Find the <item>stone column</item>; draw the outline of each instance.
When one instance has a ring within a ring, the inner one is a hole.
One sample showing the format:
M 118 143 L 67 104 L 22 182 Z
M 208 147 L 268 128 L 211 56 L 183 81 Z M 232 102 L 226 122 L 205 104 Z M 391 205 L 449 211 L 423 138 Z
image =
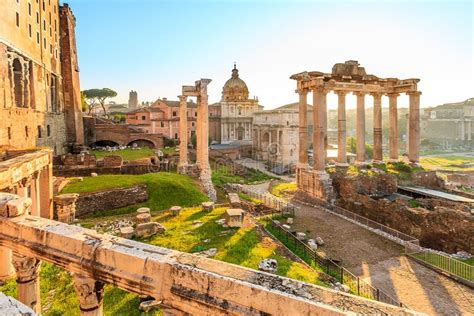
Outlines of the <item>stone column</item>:
M 383 162 L 382 141 L 382 113 L 381 102 L 382 94 L 378 93 L 372 94 L 373 100 L 373 135 L 374 139 L 373 148 L 373 160 L 376 162 Z
M 421 92 L 417 91 L 407 93 L 409 96 L 409 126 L 408 149 L 408 158 L 410 162 L 415 163 L 419 162 L 419 156 L 420 134 L 420 98 Z
M 99 316 L 103 315 L 103 288 L 104 284 L 89 277 L 81 275 L 75 274 L 74 277 L 74 287 L 79 299 L 80 307 L 80 316 Z
M 197 137 L 198 141 L 197 152 L 197 164 L 201 170 L 209 168 L 209 159 L 208 150 L 209 146 L 208 141 L 209 136 L 208 121 L 209 121 L 208 114 L 208 104 L 207 85 L 212 81 L 209 79 L 201 79 L 199 87 L 200 91 L 200 95 L 197 100 L 199 101 L 197 105 L 198 109 L 197 124 Z
M 183 174 L 183 170 L 188 163 L 188 146 L 187 115 L 187 96 L 182 95 L 178 96 L 180 102 L 180 106 L 179 111 L 180 111 L 179 130 L 179 135 L 180 139 L 179 148 L 180 157 L 179 159 L 178 170 Z
M 12 258 L 12 262 L 16 272 L 17 292 L 18 300 L 27 306 L 31 308 L 34 312 L 39 313 L 41 312 L 39 278 L 38 273 L 40 262 L 38 259 L 24 256 L 14 252 Z
M 53 199 L 52 176 L 52 168 L 46 167 L 40 171 L 39 175 L 39 179 L 40 187 L 39 185 L 40 197 L 40 216 L 44 218 L 53 219 Z
M 338 101 L 338 156 L 337 160 L 339 164 L 347 165 L 347 152 L 346 137 L 347 139 L 346 132 L 346 113 L 345 104 L 346 92 L 342 91 L 337 91 Z
M 313 166 L 314 170 L 319 171 L 325 171 L 326 149 L 327 130 L 326 129 L 326 92 L 323 87 L 318 87 L 313 90 L 313 156 Z
M 32 208 L 31 206 L 30 214 L 36 216 L 40 216 L 40 211 L 41 213 L 40 207 L 41 203 L 40 194 L 39 174 L 40 173 L 36 172 L 35 173 L 32 177 L 31 190 Z
M 298 90 L 299 96 L 299 153 L 298 168 L 308 168 L 308 159 L 307 148 L 308 150 L 307 141 L 307 94 L 309 90 L 305 89 Z
M 356 129 L 356 162 L 361 163 L 365 163 L 365 94 L 361 92 L 358 92 L 353 94 L 355 94 L 357 98 Z
M 465 121 L 463 117 L 461 120 L 460 128 L 461 130 L 460 135 L 461 133 L 460 137 L 460 140 L 463 141 L 465 140 Z
M 469 121 L 467 127 L 468 136 L 467 134 L 467 140 L 470 141 L 472 140 L 472 121 Z
M 397 161 L 399 156 L 398 139 L 398 116 L 397 101 L 398 93 L 388 93 L 389 101 L 389 159 L 392 161 Z

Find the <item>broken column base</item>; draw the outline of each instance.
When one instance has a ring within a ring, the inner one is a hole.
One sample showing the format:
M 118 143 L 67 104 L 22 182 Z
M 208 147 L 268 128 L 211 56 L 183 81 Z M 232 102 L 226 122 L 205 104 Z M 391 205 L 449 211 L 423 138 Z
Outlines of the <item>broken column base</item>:
M 297 180 L 298 189 L 295 195 L 295 199 L 312 204 L 332 204 L 334 201 L 334 194 L 332 185 L 332 181 L 329 175 L 324 171 L 320 171 L 309 169 L 298 169 L 298 182 Z
M 177 171 L 179 174 L 186 175 L 193 177 L 198 178 L 199 176 L 200 175 L 198 166 L 195 164 L 181 164 L 177 166 Z
M 210 167 L 201 170 L 200 173 L 199 179 L 202 187 L 204 191 L 211 201 L 216 202 L 217 200 L 217 194 L 212 182 L 212 178 L 211 180 L 212 175 Z

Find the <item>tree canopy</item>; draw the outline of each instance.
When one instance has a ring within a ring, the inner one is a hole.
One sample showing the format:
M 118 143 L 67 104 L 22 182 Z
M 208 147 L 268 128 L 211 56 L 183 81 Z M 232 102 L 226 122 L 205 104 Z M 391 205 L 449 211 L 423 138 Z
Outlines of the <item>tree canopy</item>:
M 89 113 L 88 111 L 89 115 L 91 111 L 96 104 L 97 100 L 101 106 L 104 112 L 104 115 L 107 116 L 106 110 L 105 107 L 105 100 L 108 98 L 112 98 L 116 96 L 117 96 L 117 92 L 109 88 L 104 88 L 100 89 L 94 88 L 96 89 L 90 89 L 82 91 L 82 93 L 87 100 L 88 101 Z

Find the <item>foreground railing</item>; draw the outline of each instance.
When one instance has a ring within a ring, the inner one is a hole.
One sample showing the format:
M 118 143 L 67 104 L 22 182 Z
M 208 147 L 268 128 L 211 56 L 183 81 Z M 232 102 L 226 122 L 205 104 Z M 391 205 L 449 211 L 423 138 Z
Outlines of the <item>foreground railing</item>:
M 39 260 L 50 262 L 74 274 L 74 286 L 79 298 L 81 315 L 102 315 L 103 285 L 108 283 L 127 291 L 152 297 L 175 310 L 197 315 L 226 315 L 230 314 L 261 315 L 296 315 L 302 312 L 309 315 L 325 314 L 330 315 L 341 315 L 346 314 L 331 306 L 341 306 L 356 313 L 385 314 L 414 314 L 409 311 L 290 279 L 198 256 L 138 242 L 105 234 L 99 234 L 91 230 L 29 215 L 28 210 L 31 200 L 3 194 L 0 198 L 0 246 L 14 251 L 13 261 L 17 274 L 17 284 L 18 300 L 40 312 L 39 280 L 38 273 Z
M 270 220 L 271 227 L 278 236 L 276 236 L 280 241 L 285 242 L 289 245 L 293 246 L 301 255 L 302 259 L 309 258 L 314 261 L 321 270 L 327 274 L 335 278 L 342 284 L 348 286 L 353 293 L 367 298 L 390 304 L 402 307 L 408 307 L 380 289 L 374 287 L 362 279 L 358 277 L 343 267 L 339 265 L 330 259 L 318 253 L 312 249 L 303 241 L 297 238 L 295 234 L 284 228 L 277 220 Z

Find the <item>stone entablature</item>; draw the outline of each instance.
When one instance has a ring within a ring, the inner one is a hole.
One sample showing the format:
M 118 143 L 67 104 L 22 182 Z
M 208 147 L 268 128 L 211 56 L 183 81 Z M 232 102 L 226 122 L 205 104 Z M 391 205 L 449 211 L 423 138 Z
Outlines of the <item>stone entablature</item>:
M 104 234 L 99 234 L 91 230 L 29 215 L 23 215 L 11 218 L 5 217 L 0 218 L 0 245 L 9 248 L 15 252 L 14 262 L 22 282 L 17 283 L 19 301 L 40 312 L 38 265 L 40 259 L 57 265 L 74 274 L 74 286 L 79 297 L 80 307 L 83 315 L 102 315 L 103 285 L 108 283 L 127 291 L 150 296 L 170 307 L 183 313 L 198 315 L 233 315 L 246 314 L 295 315 L 299 314 L 318 315 L 345 315 L 351 312 L 361 314 L 393 314 L 416 315 L 413 311 L 314 285 L 198 256 Z

